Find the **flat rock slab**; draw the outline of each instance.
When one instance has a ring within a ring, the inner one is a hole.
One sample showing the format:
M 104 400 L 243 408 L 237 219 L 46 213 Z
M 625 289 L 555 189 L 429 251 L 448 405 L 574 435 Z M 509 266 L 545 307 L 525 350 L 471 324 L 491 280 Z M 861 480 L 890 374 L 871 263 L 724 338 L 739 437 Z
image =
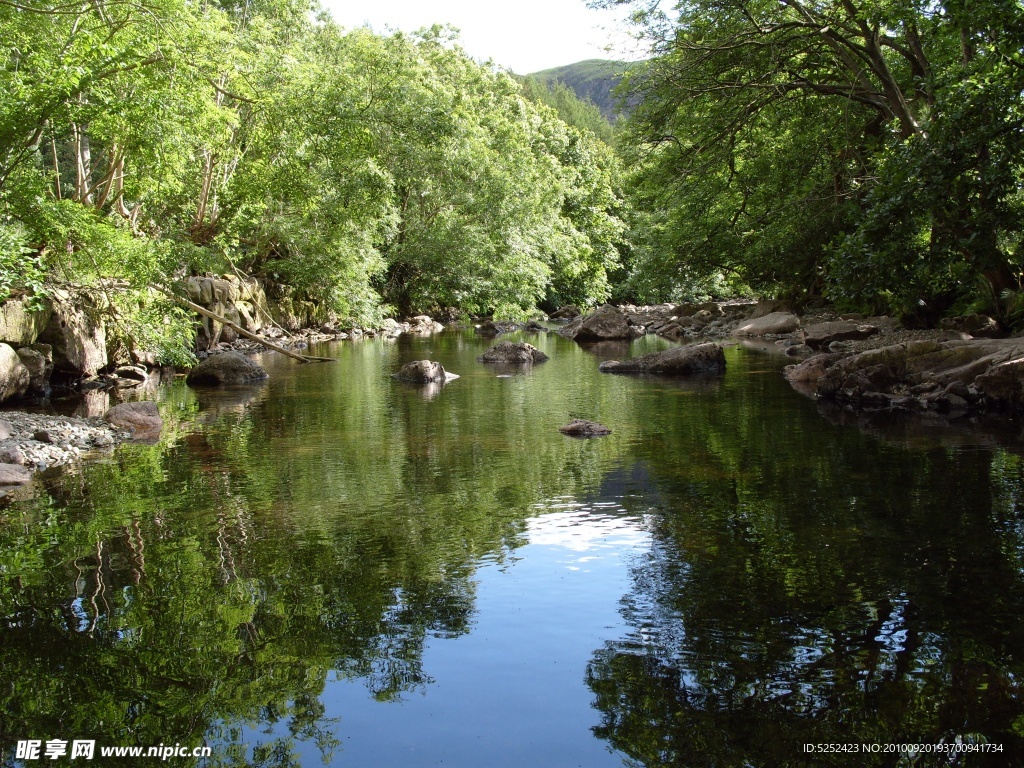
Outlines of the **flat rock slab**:
M 816 356 L 787 371 L 787 378 L 813 388 L 814 394 L 820 398 L 872 404 L 887 404 L 896 407 L 944 406 L 952 407 L 977 406 L 1024 407 L 1024 339 L 975 339 L 939 342 L 931 341 L 913 341 L 846 356 Z
M 647 373 L 667 375 L 689 375 L 709 373 L 720 373 L 725 370 L 726 362 L 722 348 L 715 342 L 697 345 L 678 347 L 660 352 L 651 353 L 622 361 L 613 360 L 602 362 L 599 366 L 599 371 L 615 373 Z
M 739 324 L 733 332 L 733 336 L 762 336 L 770 334 L 784 334 L 794 332 L 800 325 L 799 319 L 795 314 L 788 312 L 772 312 L 761 317 L 749 319 Z
M 186 383 L 190 386 L 216 386 L 224 384 L 240 384 L 251 383 L 263 380 L 269 377 L 267 371 L 257 363 L 248 357 L 236 351 L 229 351 L 207 357 L 193 368 L 186 378 Z
M 530 365 L 548 360 L 549 356 L 532 345 L 524 342 L 517 342 L 501 341 L 476 358 L 478 362 L 487 363 L 518 364 Z
M 30 482 L 32 475 L 30 471 L 21 465 L 4 463 L 0 465 L 0 486 L 22 485 Z
M 568 424 L 559 428 L 559 431 L 569 436 L 576 437 L 597 437 L 611 434 L 611 429 L 599 423 L 582 419 L 575 419 Z
M 163 423 L 156 403 L 151 401 L 136 401 L 117 404 L 109 409 L 104 416 L 105 420 L 116 426 L 128 429 L 135 433 L 149 433 L 158 432 L 162 429 Z
M 859 340 L 867 338 L 878 333 L 879 329 L 873 325 L 848 321 L 833 321 L 809 325 L 804 328 L 805 338 L 804 343 L 813 349 L 822 349 L 837 341 Z

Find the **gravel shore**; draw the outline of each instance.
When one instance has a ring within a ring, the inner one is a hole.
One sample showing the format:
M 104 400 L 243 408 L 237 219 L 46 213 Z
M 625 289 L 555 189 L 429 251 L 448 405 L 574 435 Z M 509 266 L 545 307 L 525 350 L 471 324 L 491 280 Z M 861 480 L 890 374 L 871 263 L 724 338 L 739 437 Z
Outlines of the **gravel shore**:
M 21 465 L 26 469 L 36 471 L 73 462 L 89 451 L 111 447 L 131 437 L 131 432 L 116 427 L 99 418 L 83 418 L 47 415 L 17 411 L 0 412 L 0 464 Z

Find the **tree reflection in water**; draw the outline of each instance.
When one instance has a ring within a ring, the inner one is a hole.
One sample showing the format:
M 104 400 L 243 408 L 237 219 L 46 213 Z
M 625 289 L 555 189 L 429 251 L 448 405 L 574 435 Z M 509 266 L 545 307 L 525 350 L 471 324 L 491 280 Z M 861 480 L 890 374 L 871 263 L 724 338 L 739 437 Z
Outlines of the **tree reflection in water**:
M 645 766 L 920 765 L 1024 765 L 1024 711 L 1021 704 L 1024 655 L 1024 578 L 1021 567 L 1021 466 L 1018 457 L 981 450 L 962 454 L 933 449 L 884 473 L 860 474 L 861 466 L 895 457 L 883 449 L 874 454 L 837 456 L 831 476 L 805 476 L 800 493 L 753 493 L 753 485 L 779 486 L 792 481 L 781 473 L 738 473 L 731 484 L 710 481 L 681 485 L 677 477 L 663 471 L 660 484 L 667 505 L 650 523 L 655 542 L 648 559 L 634 570 L 632 588 L 622 611 L 633 632 L 595 652 L 586 675 L 603 719 L 595 733 Z M 960 755 L 956 760 L 921 754 L 915 761 L 893 755 L 805 754 L 804 743 L 951 743 L 958 739 L 1003 744 L 1003 753 Z

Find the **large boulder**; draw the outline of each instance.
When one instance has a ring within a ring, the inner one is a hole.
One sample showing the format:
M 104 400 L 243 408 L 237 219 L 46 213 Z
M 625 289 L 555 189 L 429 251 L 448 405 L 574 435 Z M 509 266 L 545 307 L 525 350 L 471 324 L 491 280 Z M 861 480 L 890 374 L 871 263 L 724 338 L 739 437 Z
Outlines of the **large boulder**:
M 47 325 L 52 314 L 52 307 L 49 301 L 44 299 L 37 302 L 38 306 L 34 308 L 30 307 L 31 297 L 24 296 L 11 299 L 0 305 L 0 341 L 17 346 L 33 344 Z
M 190 386 L 216 386 L 224 384 L 242 384 L 255 382 L 268 378 L 268 372 L 255 361 L 236 351 L 230 351 L 209 356 L 192 369 L 186 378 L 186 383 Z
M 418 360 L 406 364 L 394 375 L 399 380 L 415 384 L 422 384 L 443 383 L 458 378 L 458 375 L 446 372 L 440 363 L 429 360 Z
M 105 420 L 115 426 L 127 429 L 136 434 L 157 432 L 162 429 L 163 423 L 156 403 L 151 401 L 132 401 L 118 404 L 109 409 L 104 416 Z
M 12 347 L 0 342 L 0 402 L 24 395 L 30 386 L 30 374 L 18 355 Z
M 773 314 L 779 313 L 792 314 L 792 307 L 789 302 L 783 300 L 761 299 L 755 304 L 747 319 L 758 319 Z
M 72 377 L 94 377 L 108 362 L 105 327 L 101 315 L 101 310 L 93 296 L 83 292 L 72 292 L 60 290 L 53 292 L 53 314 L 48 324 L 39 337 L 40 341 L 52 346 L 54 369 Z
M 45 344 L 34 344 L 30 346 L 19 348 L 16 353 L 30 374 L 30 382 L 28 391 L 42 393 L 47 391 L 51 374 L 53 369 L 52 346 Z
M 794 332 L 800 325 L 799 319 L 795 314 L 788 312 L 774 312 L 741 322 L 733 331 L 733 336 L 762 336 L 770 334 L 784 334 Z
M 677 347 L 632 358 L 622 361 L 613 360 L 602 362 L 599 367 L 601 372 L 624 373 L 648 373 L 670 375 L 687 375 L 707 373 L 720 373 L 724 371 L 726 363 L 722 348 L 716 343 L 707 343 L 698 345 Z
M 589 315 L 577 318 L 558 331 L 560 335 L 578 342 L 592 342 L 608 340 L 631 339 L 635 338 L 642 332 L 631 326 L 625 314 L 617 308 L 607 304 L 601 306 Z
M 812 324 L 804 327 L 805 344 L 815 350 L 827 348 L 832 342 L 864 339 L 878 333 L 879 329 L 873 325 L 842 320 Z
M 487 363 L 520 364 L 528 365 L 545 361 L 549 359 L 548 355 L 530 344 L 522 342 L 501 341 L 476 358 L 480 362 Z
M 232 280 L 226 277 L 200 276 L 186 278 L 185 285 L 185 290 L 189 299 L 195 303 L 208 308 L 216 304 L 232 304 L 241 299 L 238 279 Z
M 444 330 L 445 326 L 426 315 L 418 315 L 412 317 L 407 320 L 409 326 L 408 333 L 424 335 L 440 332 Z

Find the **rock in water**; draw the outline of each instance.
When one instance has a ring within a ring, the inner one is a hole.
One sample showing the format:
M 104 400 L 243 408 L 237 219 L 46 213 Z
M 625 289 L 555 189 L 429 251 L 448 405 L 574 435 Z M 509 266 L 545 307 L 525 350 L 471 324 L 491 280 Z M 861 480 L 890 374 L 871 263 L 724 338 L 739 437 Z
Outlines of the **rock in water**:
M 605 340 L 628 339 L 637 338 L 638 332 L 629 323 L 625 315 L 616 307 L 609 305 L 603 305 L 591 314 L 581 318 L 577 318 L 568 325 L 558 331 L 560 335 L 578 342 L 592 342 Z
M 724 371 L 726 363 L 722 348 L 713 342 L 698 345 L 678 347 L 663 351 L 648 354 L 622 361 L 613 360 L 602 362 L 599 367 L 601 372 L 624 373 L 649 373 L 667 375 L 689 375 L 707 373 L 720 373 Z
M 240 384 L 256 382 L 268 378 L 268 374 L 265 369 L 253 360 L 238 352 L 229 351 L 215 355 L 211 355 L 197 365 L 187 376 L 186 383 L 191 386 L 215 386 L 225 384 Z
M 524 342 L 517 342 L 501 341 L 476 358 L 479 362 L 488 363 L 521 364 L 528 365 L 545 361 L 549 359 L 547 355 L 532 345 Z
M 565 320 L 573 320 L 581 314 L 581 310 L 575 305 L 566 305 L 559 308 L 554 312 L 550 316 L 552 320 L 564 319 Z
M 418 360 L 406 364 L 394 375 L 399 380 L 417 384 L 443 383 L 459 377 L 455 374 L 447 373 L 441 364 L 431 360 Z
M 599 423 L 582 419 L 575 419 L 568 424 L 559 428 L 559 431 L 567 435 L 575 437 L 596 437 L 611 434 L 611 429 Z
M 163 424 L 156 403 L 151 401 L 124 402 L 114 406 L 105 413 L 104 419 L 115 426 L 129 429 L 134 433 L 151 433 L 161 431 Z

